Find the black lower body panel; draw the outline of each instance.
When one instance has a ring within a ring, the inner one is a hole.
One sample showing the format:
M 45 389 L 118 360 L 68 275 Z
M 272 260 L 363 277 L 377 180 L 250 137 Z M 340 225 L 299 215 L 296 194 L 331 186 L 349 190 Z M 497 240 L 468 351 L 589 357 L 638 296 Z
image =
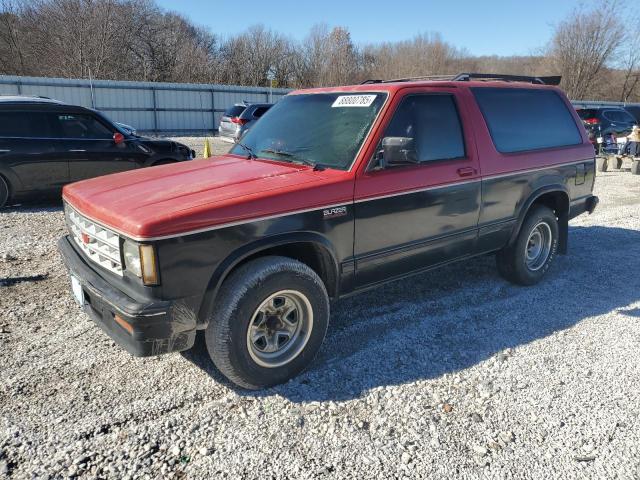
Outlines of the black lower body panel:
M 599 197 L 592 195 L 590 195 L 573 201 L 571 202 L 569 216 L 570 219 L 574 218 L 581 214 L 586 212 L 590 214 L 595 210 L 599 202 Z

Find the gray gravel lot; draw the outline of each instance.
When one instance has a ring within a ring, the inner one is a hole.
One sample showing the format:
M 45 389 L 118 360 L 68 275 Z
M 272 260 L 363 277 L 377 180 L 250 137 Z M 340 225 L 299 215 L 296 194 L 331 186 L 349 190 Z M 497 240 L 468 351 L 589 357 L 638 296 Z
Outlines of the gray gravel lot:
M 559 256 L 544 282 L 533 288 L 514 287 L 497 276 L 492 256 L 479 258 L 408 279 L 350 298 L 333 306 L 330 330 L 320 356 L 307 372 L 285 385 L 257 393 L 235 390 L 215 373 L 200 342 L 192 352 L 145 359 L 131 358 L 88 320 L 71 299 L 66 273 L 55 249 L 56 241 L 65 231 L 59 205 L 13 207 L 0 213 L 0 316 L 0 478 L 234 478 L 640 478 L 640 178 L 624 171 L 599 174 L 595 188 L 602 201 L 595 214 L 571 221 L 569 256 Z M 47 278 L 7 285 L 7 278 L 42 274 Z
M 190 147 L 196 151 L 197 157 L 202 157 L 204 151 L 205 137 L 173 137 L 172 139 L 190 146 Z M 210 140 L 210 145 L 213 155 L 218 155 L 227 153 L 233 145 L 232 143 L 226 142 L 220 139 L 220 137 L 206 137 Z

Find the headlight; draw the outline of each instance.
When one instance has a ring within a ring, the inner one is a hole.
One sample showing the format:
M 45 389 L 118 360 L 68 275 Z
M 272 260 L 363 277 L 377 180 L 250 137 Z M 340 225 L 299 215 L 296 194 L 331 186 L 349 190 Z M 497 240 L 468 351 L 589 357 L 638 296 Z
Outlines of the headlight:
M 123 244 L 123 254 L 126 269 L 133 274 L 142 279 L 145 285 L 157 285 L 159 279 L 155 254 L 155 250 L 153 245 L 135 243 L 129 240 L 125 240 Z

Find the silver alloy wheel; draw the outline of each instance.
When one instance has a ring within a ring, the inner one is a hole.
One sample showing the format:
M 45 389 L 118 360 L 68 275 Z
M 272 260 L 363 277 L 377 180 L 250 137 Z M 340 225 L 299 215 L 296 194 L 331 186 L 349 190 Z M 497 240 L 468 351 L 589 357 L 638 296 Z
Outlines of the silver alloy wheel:
M 547 260 L 551 251 L 552 239 L 552 234 L 550 226 L 546 222 L 542 221 L 537 224 L 531 231 L 528 238 L 525 252 L 527 268 L 532 271 L 536 271 L 543 267 Z
M 247 347 L 252 360 L 264 368 L 274 368 L 282 366 L 292 361 L 302 352 L 308 341 L 313 328 L 313 310 L 310 302 L 306 296 L 297 290 L 283 290 L 272 294 L 261 303 L 254 313 L 247 330 Z

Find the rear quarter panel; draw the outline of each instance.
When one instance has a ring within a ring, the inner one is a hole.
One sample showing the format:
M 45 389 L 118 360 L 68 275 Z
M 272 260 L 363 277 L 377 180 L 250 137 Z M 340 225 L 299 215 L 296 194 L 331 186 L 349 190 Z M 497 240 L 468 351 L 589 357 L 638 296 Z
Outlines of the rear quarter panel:
M 591 194 L 595 176 L 595 152 L 579 117 L 562 91 L 555 89 L 571 114 L 580 133 L 582 143 L 572 146 L 514 153 L 498 153 L 491 137 L 489 129 L 473 94 L 469 92 L 469 104 L 479 157 L 482 180 L 482 203 L 479 221 L 480 247 L 486 250 L 498 248 L 509 239 L 513 230 L 524 213 L 523 208 L 529 207 L 531 198 L 550 190 L 559 190 L 567 193 L 570 202 L 574 202 Z

